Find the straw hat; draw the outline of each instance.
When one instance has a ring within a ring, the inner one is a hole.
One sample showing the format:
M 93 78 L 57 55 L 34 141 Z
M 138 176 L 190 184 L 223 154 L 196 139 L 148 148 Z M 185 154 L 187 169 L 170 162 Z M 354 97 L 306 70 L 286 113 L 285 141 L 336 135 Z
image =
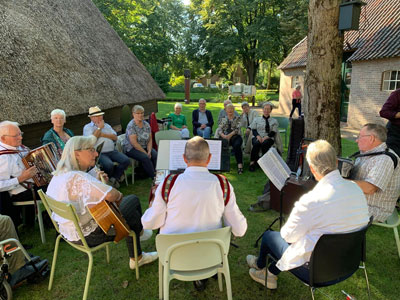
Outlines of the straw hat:
M 89 109 L 89 113 L 88 117 L 90 117 L 104 115 L 104 112 L 102 111 L 101 110 L 98 106 L 93 106 L 95 107 L 90 107 Z

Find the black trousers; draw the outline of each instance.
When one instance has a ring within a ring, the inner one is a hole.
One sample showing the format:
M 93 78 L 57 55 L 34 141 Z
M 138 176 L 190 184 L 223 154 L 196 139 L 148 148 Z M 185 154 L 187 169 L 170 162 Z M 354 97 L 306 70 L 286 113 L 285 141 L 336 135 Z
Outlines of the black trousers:
M 292 109 L 290 114 L 290 118 L 291 118 L 296 108 L 298 108 L 299 118 L 301 115 L 301 102 L 299 103 L 298 104 L 296 99 L 292 99 Z
M 240 135 L 235 135 L 231 137 L 229 141 L 229 145 L 232 146 L 237 164 L 242 164 L 243 162 L 243 157 L 242 148 L 242 143 L 243 141 Z
M 138 255 L 142 254 L 140 243 L 140 234 L 143 228 L 141 221 L 142 212 L 140 202 L 138 197 L 134 195 L 130 195 L 125 197 L 124 197 L 119 207 L 121 213 L 124 218 L 129 226 L 131 230 L 135 231 L 138 251 Z M 105 234 L 99 226 L 94 232 L 85 237 L 87 243 L 89 247 L 94 247 L 100 244 L 105 242 L 114 240 L 114 236 Z M 134 256 L 133 240 L 131 236 L 126 237 L 126 242 L 129 254 L 129 257 L 133 258 Z M 76 241 L 75 244 L 83 245 L 81 241 Z
M 262 143 L 259 142 L 256 137 L 253 137 L 252 141 L 253 147 L 251 153 L 251 161 L 254 162 L 258 160 L 259 158 L 259 151 L 261 150 L 263 155 L 269 150 L 274 143 L 274 140 L 270 138 L 266 140 Z
M 396 152 L 397 155 L 400 156 L 400 126 L 395 125 L 389 121 L 386 126 L 388 131 L 387 134 L 387 139 L 386 143 L 389 148 Z

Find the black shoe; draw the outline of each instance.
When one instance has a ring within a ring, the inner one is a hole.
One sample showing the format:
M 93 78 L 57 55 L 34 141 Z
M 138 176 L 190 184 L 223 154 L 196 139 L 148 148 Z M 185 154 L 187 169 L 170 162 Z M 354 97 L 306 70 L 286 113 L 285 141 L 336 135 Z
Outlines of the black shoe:
M 255 162 L 253 165 L 252 163 L 249 167 L 249 171 L 251 172 L 254 172 L 256 168 Z
M 243 168 L 238 168 L 238 172 L 239 176 L 241 174 L 243 174 Z
M 204 291 L 206 288 L 206 283 L 208 279 L 203 279 L 205 280 L 199 280 L 193 281 L 194 286 L 197 291 L 200 292 Z

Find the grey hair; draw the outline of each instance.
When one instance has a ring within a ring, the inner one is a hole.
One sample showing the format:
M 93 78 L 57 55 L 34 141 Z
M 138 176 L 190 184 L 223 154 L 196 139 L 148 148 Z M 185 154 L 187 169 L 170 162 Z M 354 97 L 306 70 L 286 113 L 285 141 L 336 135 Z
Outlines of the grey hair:
M 96 136 L 90 135 L 92 136 L 75 136 L 70 138 L 67 142 L 63 150 L 61 158 L 57 165 L 56 169 L 53 173 L 53 175 L 58 175 L 70 171 L 76 171 L 80 170 L 79 164 L 76 158 L 75 153 L 76 150 L 82 150 L 86 149 L 93 148 L 97 140 Z
M 387 130 L 384 126 L 377 124 L 372 123 L 368 123 L 364 125 L 363 128 L 365 127 L 369 133 L 370 133 L 382 142 L 386 142 L 387 138 Z
M 268 105 L 270 106 L 271 110 L 272 111 L 274 107 L 274 105 L 270 102 L 264 102 L 262 105 L 263 110 L 265 106 Z
M 178 107 L 182 108 L 182 104 L 178 102 L 176 104 L 175 102 L 174 109 L 176 109 Z
M 207 102 L 204 98 L 200 98 L 198 102 L 201 103 L 199 102 L 204 101 L 206 103 Z
M 135 113 L 140 112 L 138 111 L 143 112 L 144 112 L 144 110 L 143 106 L 139 105 L 135 105 L 132 109 L 132 112 Z
M 330 143 L 325 140 L 317 140 L 309 145 L 307 148 L 307 152 L 306 157 L 308 164 L 312 166 L 317 173 L 324 176 L 333 171 L 337 169 L 337 161 L 336 152 L 334 148 L 332 147 Z
M 228 99 L 224 101 L 224 106 L 227 106 L 228 104 L 232 104 L 232 101 L 229 99 Z
M 300 84 L 296 85 L 296 87 L 294 88 L 299 89 L 302 87 L 299 85 Z
M 185 150 L 184 154 L 186 158 L 189 162 L 206 162 L 208 158 L 210 153 L 209 146 L 206 140 L 200 136 L 196 136 L 187 141 L 187 142 L 185 146 Z
M 4 121 L 0 122 L 0 137 L 4 136 L 9 134 L 9 130 L 10 126 L 14 126 L 18 128 L 19 127 L 19 123 L 11 121 L 5 120 L 7 121 Z
M 66 114 L 64 110 L 60 109 L 55 109 L 51 112 L 50 116 L 51 114 L 51 118 L 53 118 L 53 116 L 58 115 L 62 115 L 64 120 L 66 119 Z

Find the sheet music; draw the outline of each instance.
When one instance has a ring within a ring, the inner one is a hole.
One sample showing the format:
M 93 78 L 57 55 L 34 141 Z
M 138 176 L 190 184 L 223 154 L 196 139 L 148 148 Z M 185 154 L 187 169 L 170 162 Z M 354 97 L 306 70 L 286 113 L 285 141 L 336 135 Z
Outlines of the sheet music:
M 187 166 L 183 159 L 184 149 L 185 151 L 186 140 L 171 140 L 170 143 L 169 169 L 170 170 L 186 169 Z M 220 170 L 221 166 L 221 155 L 222 141 L 214 140 L 206 140 L 208 143 L 210 148 L 210 152 L 212 155 L 208 168 L 210 170 Z
M 285 182 L 290 176 L 291 171 L 280 155 L 278 153 L 276 149 L 271 147 L 269 151 L 266 153 L 257 161 L 260 166 L 264 172 L 279 191 L 284 187 Z

